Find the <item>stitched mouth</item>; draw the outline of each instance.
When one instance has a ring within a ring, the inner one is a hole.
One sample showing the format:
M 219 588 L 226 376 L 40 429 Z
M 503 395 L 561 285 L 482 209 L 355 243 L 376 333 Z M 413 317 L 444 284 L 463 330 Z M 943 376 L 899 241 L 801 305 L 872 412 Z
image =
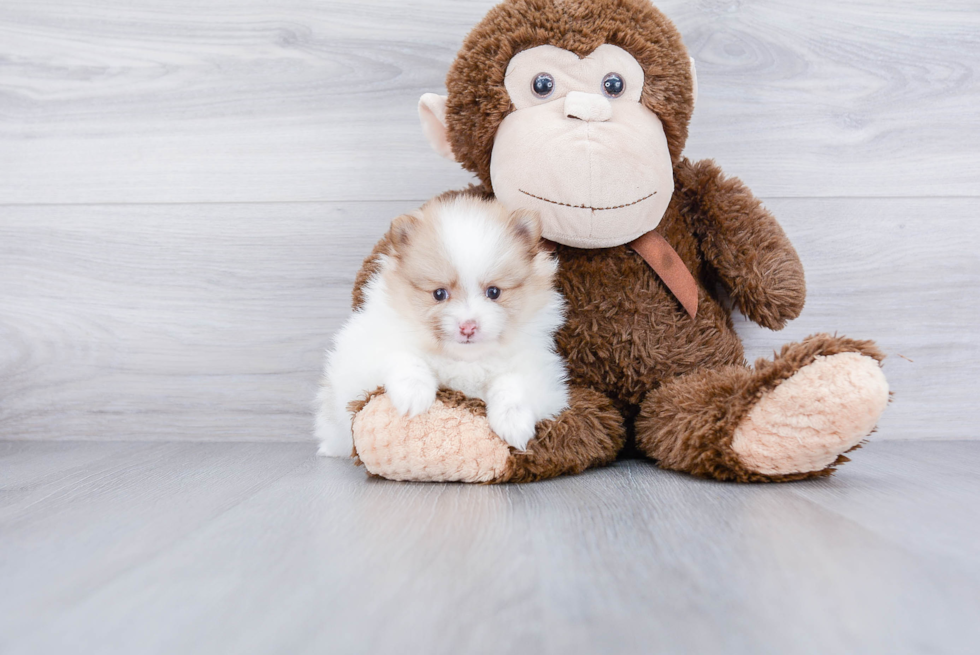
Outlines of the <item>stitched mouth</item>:
M 573 208 L 587 209 L 595 211 L 602 211 L 611 210 L 629 207 L 640 203 L 650 198 L 658 192 L 655 191 L 650 194 L 632 202 L 616 206 L 604 207 L 595 207 L 583 205 L 574 205 L 552 200 L 532 194 L 521 189 L 517 189 L 523 194 L 536 199 L 553 204 Z

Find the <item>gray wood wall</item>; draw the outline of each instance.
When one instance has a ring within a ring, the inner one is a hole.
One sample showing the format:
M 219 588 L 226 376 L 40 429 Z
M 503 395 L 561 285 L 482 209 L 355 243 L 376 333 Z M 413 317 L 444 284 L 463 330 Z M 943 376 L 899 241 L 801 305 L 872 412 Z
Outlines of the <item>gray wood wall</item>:
M 325 345 L 346 314 L 354 271 L 391 218 L 441 191 L 466 185 L 469 176 L 427 149 L 414 109 L 421 92 L 442 90 L 445 72 L 466 32 L 493 1 L 136 0 L 5 0 L 0 6 L 0 439 L 308 440 L 309 408 Z M 833 0 L 816 4 L 808 0 L 664 0 L 658 4 L 676 21 L 698 65 L 701 90 L 687 155 L 714 158 L 730 173 L 742 177 L 778 216 L 804 259 L 810 295 L 804 315 L 780 334 L 740 322 L 750 357 L 765 356 L 784 342 L 821 330 L 878 340 L 890 356 L 885 368 L 895 394 L 877 438 L 977 438 L 980 361 L 980 221 L 980 7 L 975 0 Z

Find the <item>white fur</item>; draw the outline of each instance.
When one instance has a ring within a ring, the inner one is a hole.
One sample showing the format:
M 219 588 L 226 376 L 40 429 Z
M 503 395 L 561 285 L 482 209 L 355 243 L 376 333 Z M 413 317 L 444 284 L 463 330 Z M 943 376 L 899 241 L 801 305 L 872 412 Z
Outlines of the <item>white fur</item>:
M 522 325 L 512 326 L 502 308 L 487 298 L 481 282 L 500 249 L 511 244 L 500 222 L 491 219 L 473 203 L 449 204 L 440 208 L 440 238 L 458 273 L 464 293 L 445 308 L 441 326 L 445 334 L 457 335 L 456 342 L 442 338 L 433 349 L 434 336 L 410 317 L 402 316 L 392 305 L 384 275 L 393 262 L 384 257 L 380 270 L 365 287 L 365 302 L 336 335 L 333 348 L 327 352 L 323 382 L 317 399 L 316 430 L 320 455 L 344 457 L 352 455 L 352 416 L 346 406 L 382 385 L 398 412 L 410 416 L 422 413 L 430 407 L 440 386 L 486 401 L 489 426 L 509 444 L 522 451 L 534 435 L 536 422 L 558 415 L 568 404 L 565 364 L 554 351 L 553 335 L 563 322 L 563 299 L 552 289 L 547 304 Z M 473 319 L 481 326 L 475 340 L 465 344 L 458 335 L 458 324 Z M 557 264 L 552 258 L 540 255 L 536 264 L 546 266 L 553 272 Z

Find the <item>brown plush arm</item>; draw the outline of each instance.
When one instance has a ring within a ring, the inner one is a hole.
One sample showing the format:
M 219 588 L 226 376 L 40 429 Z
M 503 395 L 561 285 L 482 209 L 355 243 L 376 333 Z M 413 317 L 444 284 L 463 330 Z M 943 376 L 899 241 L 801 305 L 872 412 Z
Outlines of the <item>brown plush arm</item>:
M 675 168 L 675 179 L 688 207 L 704 260 L 712 267 L 740 311 L 751 320 L 769 329 L 778 330 L 802 311 L 805 299 L 805 282 L 803 269 L 797 253 L 773 216 L 738 178 L 727 178 L 713 161 L 705 160 L 695 163 L 684 160 Z

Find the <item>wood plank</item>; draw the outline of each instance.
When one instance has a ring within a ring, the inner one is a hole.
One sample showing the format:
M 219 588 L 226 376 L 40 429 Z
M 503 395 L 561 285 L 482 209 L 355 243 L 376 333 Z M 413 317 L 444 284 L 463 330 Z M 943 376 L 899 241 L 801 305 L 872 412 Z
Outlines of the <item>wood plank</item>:
M 61 497 L 33 509 L 32 520 L 3 526 L 3 562 L 22 575 L 3 579 L 7 599 L 27 593 L 39 602 L 6 615 L 5 653 L 91 652 L 382 653 L 630 653 L 644 651 L 754 653 L 871 652 L 966 652 L 977 642 L 980 584 L 962 550 L 941 558 L 865 525 L 868 514 L 847 518 L 799 495 L 828 489 L 828 482 L 759 486 L 712 483 L 660 470 L 638 461 L 544 483 L 493 487 L 395 483 L 369 479 L 348 461 L 313 460 L 310 447 L 266 446 L 261 457 L 253 444 L 160 444 L 153 459 L 130 451 L 130 465 L 109 476 L 95 475 L 75 485 L 76 498 Z M 917 443 L 872 444 L 830 482 L 855 503 L 888 508 L 917 504 L 922 489 L 944 487 L 962 499 L 980 492 L 976 476 L 946 477 L 942 461 L 955 468 L 964 453 L 976 460 L 978 444 L 956 445 Z M 277 448 L 292 465 L 284 476 L 256 481 L 264 459 Z M 963 543 L 975 534 L 957 519 L 955 506 L 937 508 L 951 523 L 946 537 Z M 917 517 L 890 510 L 882 513 L 896 535 L 918 530 Z M 867 465 L 877 466 L 888 493 L 877 493 L 860 478 Z M 903 461 L 918 461 L 931 451 L 938 465 L 911 476 Z M 217 498 L 247 484 L 260 488 L 233 505 Z M 109 553 L 132 552 L 129 567 L 116 568 Z M 45 541 L 53 547 L 12 550 L 8 545 Z M 77 550 L 102 548 L 103 558 L 77 557 Z M 199 507 L 225 506 L 205 521 Z M 136 517 L 141 529 L 116 532 Z M 189 530 L 181 518 L 189 512 L 198 526 Z M 152 534 L 168 536 L 162 545 L 143 538 Z
M 308 440 L 311 406 L 324 348 L 347 314 L 353 275 L 388 222 L 415 202 L 367 203 L 33 207 L 7 208 L 0 228 L 0 437 L 12 439 Z M 809 297 L 803 316 L 779 334 L 739 322 L 750 358 L 766 356 L 783 344 L 821 330 L 878 340 L 889 355 L 885 369 L 895 394 L 876 439 L 976 438 L 980 373 L 980 306 L 980 264 L 973 250 L 980 237 L 973 200 L 824 200 L 790 199 L 769 202 L 797 246 L 807 270 Z
M 980 449 L 975 442 L 961 441 L 948 442 L 938 441 L 922 447 L 910 443 L 871 445 L 868 453 L 858 452 L 854 454 L 856 466 L 848 467 L 846 479 L 837 478 L 791 487 L 794 492 L 908 549 L 936 558 L 957 562 L 963 571 L 980 580 L 980 486 L 977 482 L 977 472 L 980 468 Z
M 0 545 L 0 588 L 0 650 L 23 621 L 49 620 L 58 608 L 70 606 L 139 563 L 144 563 L 308 459 L 314 459 L 312 447 L 283 444 L 148 444 L 115 442 L 106 444 L 46 443 L 0 447 Z M 16 458 L 6 456 L 9 449 L 16 449 Z
M 0 441 L 0 470 L 4 474 L 0 478 L 0 516 L 4 516 L 13 507 L 29 500 L 38 486 L 49 481 L 66 480 L 71 477 L 72 471 L 79 469 L 89 469 L 101 465 L 101 461 L 118 455 L 120 448 L 115 442 L 94 443 L 83 448 L 69 448 L 64 443 L 16 441 Z M 134 445 L 128 452 L 140 452 L 148 450 L 153 444 Z
M 307 440 L 311 406 L 323 353 L 330 336 L 349 312 L 349 291 L 360 263 L 392 217 L 415 206 L 411 203 L 350 203 L 339 205 L 300 204 L 45 208 L 10 208 L 0 227 L 2 248 L 0 317 L 2 406 L 0 418 L 4 438 L 134 438 Z
M 235 3 L 30 1 L 16 0 L 0 6 L 0 203 L 150 203 L 240 201 L 390 200 L 425 197 L 465 184 L 468 175 L 429 151 L 417 123 L 416 104 L 421 93 L 442 90 L 445 73 L 464 36 L 494 1 L 402 1 L 241 0 Z M 665 0 L 659 5 L 676 21 L 698 63 L 701 91 L 687 154 L 695 158 L 713 157 L 764 196 L 976 196 L 980 167 L 980 124 L 977 120 L 980 18 L 973 1 L 883 3 L 879 0 L 834 0 L 817 5 L 803 0 L 717 3 Z
M 728 171 L 743 178 L 759 195 L 770 197 L 976 196 L 980 188 L 980 124 L 973 110 L 980 88 L 974 80 L 980 67 L 980 17 L 972 0 L 937 3 L 919 0 L 898 3 L 867 0 L 812 3 L 805 0 L 753 0 L 749 2 L 677 1 L 663 6 L 678 25 L 695 60 L 702 90 L 692 124 L 688 155 L 694 158 L 713 157 Z

